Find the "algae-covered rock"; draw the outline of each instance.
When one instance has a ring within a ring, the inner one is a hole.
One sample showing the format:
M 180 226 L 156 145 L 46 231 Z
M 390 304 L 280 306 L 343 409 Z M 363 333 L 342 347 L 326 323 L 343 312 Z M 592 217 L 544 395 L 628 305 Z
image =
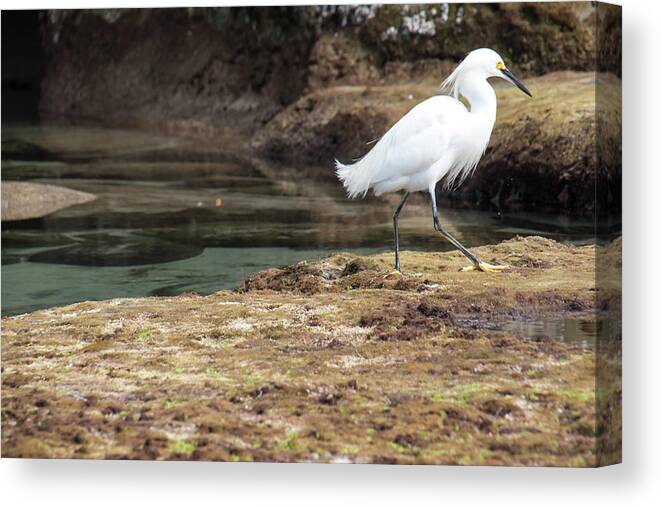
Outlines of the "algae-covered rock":
M 254 136 L 250 145 L 259 155 L 284 162 L 297 163 L 316 163 L 331 168 L 334 157 L 360 156 L 369 149 L 367 143 L 379 138 L 389 125 L 393 123 L 397 117 L 415 104 L 414 100 L 408 98 L 412 90 L 401 87 L 388 88 L 358 86 L 323 89 L 305 96 L 279 114 Z M 334 171 L 328 170 L 328 176 L 332 175 Z
M 115 266 L 130 266 L 149 265 L 186 259 L 199 255 L 204 251 L 204 247 L 193 243 L 177 243 L 155 239 L 146 240 L 142 237 L 139 241 L 109 236 L 100 235 L 82 242 L 58 248 L 41 251 L 28 256 L 28 261 L 55 264 L 102 267 Z
M 488 149 L 475 174 L 461 189 L 462 196 L 473 202 L 488 201 L 532 207 L 559 207 L 571 210 L 594 211 L 597 174 L 602 173 L 609 176 L 600 191 L 611 209 L 618 209 L 621 204 L 621 80 L 610 74 L 574 73 L 552 73 L 530 81 L 534 97 L 529 100 L 514 88 L 502 90 L 499 94 L 498 117 Z
M 491 47 L 514 63 L 515 68 L 526 73 L 540 74 L 560 69 L 586 70 L 595 68 L 595 39 L 596 23 L 595 8 L 591 4 L 575 2 L 504 3 L 489 4 L 451 3 L 428 5 L 385 5 L 375 11 L 375 15 L 361 29 L 360 38 L 366 46 L 375 48 L 382 58 L 390 60 L 414 60 L 422 58 L 461 59 L 466 53 L 478 47 Z
M 392 254 L 363 257 L 338 253 L 326 259 L 254 275 L 237 291 L 224 291 L 205 297 L 187 294 L 178 297 L 125 299 L 82 303 L 3 319 L 2 449 L 4 457 L 46 457 L 457 464 L 593 466 L 597 463 L 594 387 L 595 353 L 592 349 L 543 337 L 531 341 L 498 325 L 500 321 L 593 310 L 595 246 L 574 247 L 530 236 L 475 250 L 484 260 L 511 263 L 512 269 L 500 275 L 457 271 L 466 261 L 458 254 L 402 252 L 403 277 L 391 274 Z

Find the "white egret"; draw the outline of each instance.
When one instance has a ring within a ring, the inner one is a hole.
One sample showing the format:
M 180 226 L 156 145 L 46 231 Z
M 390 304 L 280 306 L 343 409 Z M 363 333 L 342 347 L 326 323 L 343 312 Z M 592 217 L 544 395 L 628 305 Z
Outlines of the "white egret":
M 438 232 L 463 253 L 472 263 L 466 270 L 498 272 L 508 267 L 492 265 L 481 261 L 443 228 L 439 220 L 435 192 L 436 184 L 443 179 L 446 188 L 455 188 L 473 173 L 488 144 L 496 117 L 497 104 L 495 92 L 487 78 L 498 77 L 510 82 L 532 98 L 531 93 L 507 68 L 499 54 L 489 48 L 480 48 L 469 53 L 441 86 L 452 95 L 435 95 L 415 106 L 384 134 L 363 158 L 352 164 L 343 164 L 336 160 L 336 172 L 350 198 L 364 197 L 371 188 L 376 195 L 404 190 L 404 195 L 393 216 L 395 251 L 395 270 L 400 272 L 398 224 L 398 217 L 411 191 L 428 191 L 431 197 L 433 225 Z M 460 95 L 470 104 L 469 109 L 459 99 Z

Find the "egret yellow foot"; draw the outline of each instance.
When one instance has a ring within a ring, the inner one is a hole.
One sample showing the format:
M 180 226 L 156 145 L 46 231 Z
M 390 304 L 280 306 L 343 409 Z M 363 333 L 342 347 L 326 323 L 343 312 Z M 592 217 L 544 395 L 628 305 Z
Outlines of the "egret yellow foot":
M 499 273 L 506 269 L 510 267 L 507 265 L 494 265 L 484 262 L 480 262 L 477 264 L 473 264 L 469 266 L 462 268 L 461 271 L 478 271 L 494 273 Z
M 398 270 L 394 270 L 384 275 L 384 277 L 382 278 L 387 279 L 400 278 L 404 275 Z

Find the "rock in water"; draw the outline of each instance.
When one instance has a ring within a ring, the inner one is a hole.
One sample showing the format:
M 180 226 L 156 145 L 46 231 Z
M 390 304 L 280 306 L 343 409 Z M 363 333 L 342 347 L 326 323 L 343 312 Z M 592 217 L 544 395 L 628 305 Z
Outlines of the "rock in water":
M 71 206 L 88 202 L 96 199 L 96 195 L 54 185 L 25 182 L 3 182 L 1 194 L 2 198 L 2 222 L 43 217 L 61 209 Z
M 199 245 L 186 243 L 175 243 L 152 238 L 131 239 L 100 235 L 94 235 L 83 242 L 68 246 L 39 252 L 28 257 L 29 262 L 36 262 L 84 266 L 133 266 L 155 264 L 180 260 L 191 258 L 201 254 L 205 248 Z

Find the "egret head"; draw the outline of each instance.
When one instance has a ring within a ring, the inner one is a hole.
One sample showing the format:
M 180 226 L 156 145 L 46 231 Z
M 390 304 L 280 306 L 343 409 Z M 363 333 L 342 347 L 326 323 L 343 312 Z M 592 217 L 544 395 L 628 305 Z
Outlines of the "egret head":
M 513 74 L 506 66 L 503 60 L 498 53 L 488 48 L 481 48 L 471 51 L 445 81 L 442 86 L 445 88 L 451 88 L 454 95 L 458 97 L 462 79 L 469 76 L 486 78 L 495 77 L 501 78 L 513 84 L 526 94 L 532 98 L 532 95 L 525 85 L 518 79 Z

